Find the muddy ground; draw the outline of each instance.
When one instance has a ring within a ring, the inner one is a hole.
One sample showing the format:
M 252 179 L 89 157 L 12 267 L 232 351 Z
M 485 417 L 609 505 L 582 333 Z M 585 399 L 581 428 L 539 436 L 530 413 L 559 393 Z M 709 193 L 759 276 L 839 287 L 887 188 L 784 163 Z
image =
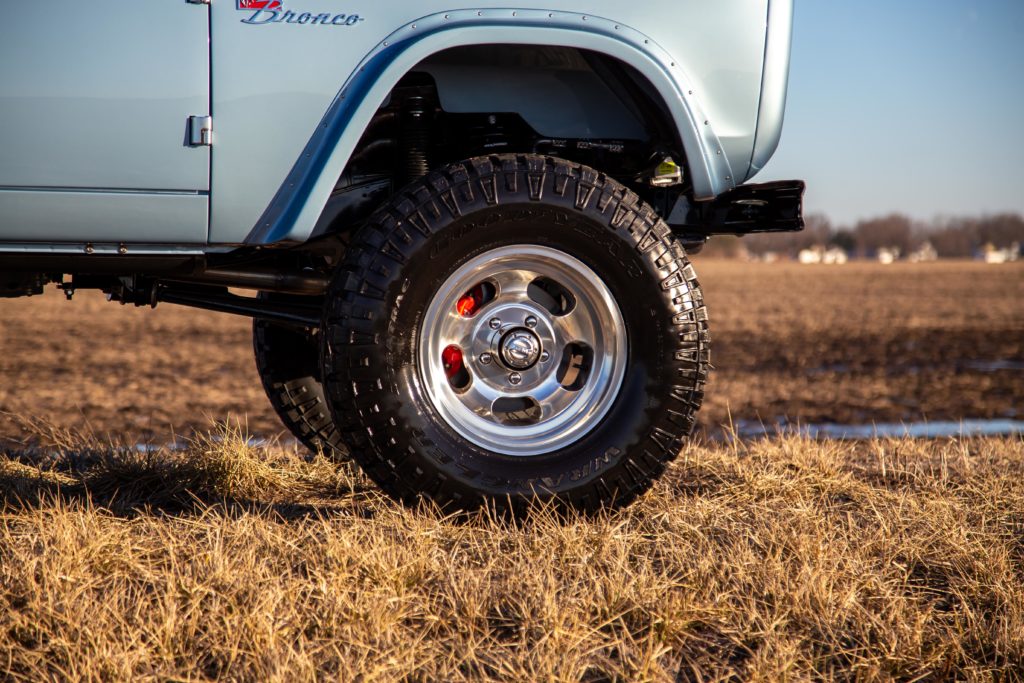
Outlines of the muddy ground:
M 866 423 L 929 420 L 1020 418 L 1024 413 L 1024 263 L 998 266 L 970 263 L 820 266 L 757 264 L 704 260 L 694 258 L 711 315 L 714 367 L 701 420 L 703 430 L 713 432 L 729 421 Z M 17 441 L 38 430 L 23 423 L 26 419 L 133 440 L 165 441 L 228 419 L 244 421 L 255 436 L 284 435 L 255 373 L 248 320 L 164 304 L 154 311 L 107 303 L 101 294 L 82 291 L 71 303 L 51 287 L 44 296 L 0 302 L 0 438 Z

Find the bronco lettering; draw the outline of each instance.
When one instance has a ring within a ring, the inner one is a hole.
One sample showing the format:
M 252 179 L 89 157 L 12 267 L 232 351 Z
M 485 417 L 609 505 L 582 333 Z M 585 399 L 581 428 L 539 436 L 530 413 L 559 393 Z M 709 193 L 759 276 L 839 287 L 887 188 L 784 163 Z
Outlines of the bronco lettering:
M 303 12 L 299 14 L 289 10 L 258 9 L 249 16 L 242 19 L 242 23 L 253 25 L 263 25 L 275 23 L 304 24 L 316 24 L 324 26 L 353 26 L 365 20 L 365 18 L 355 14 L 348 15 L 344 14 L 337 14 L 321 13 L 314 15 L 308 12 Z

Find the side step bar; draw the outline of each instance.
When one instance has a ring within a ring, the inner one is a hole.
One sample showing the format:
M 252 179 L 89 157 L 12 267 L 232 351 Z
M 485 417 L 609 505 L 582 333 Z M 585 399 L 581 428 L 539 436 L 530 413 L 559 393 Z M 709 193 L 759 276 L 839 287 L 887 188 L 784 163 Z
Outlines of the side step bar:
M 772 232 L 795 232 L 803 229 L 802 200 L 805 189 L 805 181 L 792 180 L 757 184 L 741 185 L 707 202 L 691 202 L 685 198 L 680 198 L 667 221 L 672 229 L 685 241 L 689 239 L 698 240 L 713 235 L 741 235 Z

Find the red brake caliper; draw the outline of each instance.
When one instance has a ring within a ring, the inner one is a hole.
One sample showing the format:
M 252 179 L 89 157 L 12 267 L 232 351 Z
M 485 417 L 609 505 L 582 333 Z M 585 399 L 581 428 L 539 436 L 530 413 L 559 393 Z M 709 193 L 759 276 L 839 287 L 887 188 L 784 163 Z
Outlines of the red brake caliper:
M 485 295 L 483 284 L 475 287 L 462 296 L 456 303 L 456 311 L 463 317 L 470 317 L 474 315 L 484 301 Z
M 442 359 L 447 378 L 450 380 L 462 370 L 464 363 L 463 354 L 460 348 L 453 345 L 445 348 L 442 353 Z

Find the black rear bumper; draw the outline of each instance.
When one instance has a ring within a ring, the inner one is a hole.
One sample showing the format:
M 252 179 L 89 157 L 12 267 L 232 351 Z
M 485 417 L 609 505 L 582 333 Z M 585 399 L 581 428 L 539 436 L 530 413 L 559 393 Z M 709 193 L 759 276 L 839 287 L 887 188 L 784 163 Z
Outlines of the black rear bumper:
M 703 202 L 691 202 L 684 198 L 680 199 L 668 219 L 669 226 L 684 239 L 697 239 L 713 235 L 740 235 L 773 232 L 795 232 L 803 229 L 802 200 L 805 189 L 804 181 L 792 180 L 757 184 L 742 185 L 709 201 Z

